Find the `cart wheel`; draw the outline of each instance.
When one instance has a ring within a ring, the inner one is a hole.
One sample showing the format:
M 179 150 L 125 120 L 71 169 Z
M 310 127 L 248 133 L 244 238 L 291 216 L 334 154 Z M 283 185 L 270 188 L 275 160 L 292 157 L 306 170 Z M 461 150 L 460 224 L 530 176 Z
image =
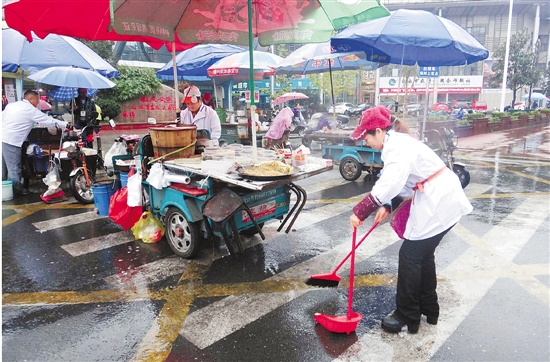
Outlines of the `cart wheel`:
M 360 177 L 362 172 L 362 168 L 358 161 L 351 157 L 345 157 L 340 163 L 339 170 L 342 177 L 346 180 L 351 181 L 355 181 Z
M 242 235 L 247 237 L 251 237 L 257 234 L 258 232 L 257 230 L 254 226 L 250 228 L 242 231 L 241 232 Z M 258 225 L 260 229 L 262 229 L 264 225 L 264 223 L 259 223 Z
M 92 189 L 92 185 L 95 181 L 94 177 L 88 169 L 88 177 L 90 181 L 90 185 L 87 185 L 85 176 L 83 171 L 79 170 L 70 179 L 70 186 L 72 194 L 79 203 L 85 204 L 89 204 L 94 203 L 94 198 Z
M 227 146 L 227 141 L 223 140 L 219 140 L 219 147 L 222 147 Z
M 165 219 L 165 234 L 170 247 L 174 252 L 177 255 L 184 258 L 191 258 L 195 257 L 199 250 L 200 233 L 197 225 L 188 221 L 180 210 L 174 207 L 170 207 L 167 212 Z
M 469 172 L 465 169 L 465 167 L 458 165 L 453 165 L 453 171 L 459 178 L 461 185 L 463 189 L 466 188 L 470 181 L 470 176 Z
M 305 134 L 302 138 L 302 143 L 304 146 L 309 148 L 311 146 L 312 140 L 311 138 L 306 135 Z

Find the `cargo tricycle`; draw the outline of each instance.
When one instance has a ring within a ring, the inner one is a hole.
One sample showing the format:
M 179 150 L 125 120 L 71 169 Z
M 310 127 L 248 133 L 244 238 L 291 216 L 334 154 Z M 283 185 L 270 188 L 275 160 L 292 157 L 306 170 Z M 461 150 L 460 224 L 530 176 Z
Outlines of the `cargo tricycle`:
M 318 158 L 319 163 L 299 171 L 295 169 L 291 174 L 279 176 L 249 176 L 234 169 L 235 160 L 203 160 L 197 157 L 160 159 L 153 146 L 151 135 L 145 135 L 140 142 L 140 150 L 143 192 L 146 204 L 157 219 L 161 220 L 165 228 L 165 235 L 169 245 L 176 255 L 186 258 L 192 258 L 196 256 L 204 240 L 213 236 L 223 238 L 231 254 L 242 252 L 243 246 L 240 235 L 249 236 L 257 234 L 264 238 L 261 230 L 265 222 L 274 219 L 282 220 L 277 232 L 286 227 L 285 232 L 288 233 L 306 203 L 307 197 L 306 191 L 295 183 L 295 181 L 332 170 L 332 164 Z M 171 181 L 170 186 L 158 188 L 147 181 L 151 168 L 156 164 L 160 164 L 164 173 Z M 295 194 L 295 201 L 292 206 L 291 194 Z

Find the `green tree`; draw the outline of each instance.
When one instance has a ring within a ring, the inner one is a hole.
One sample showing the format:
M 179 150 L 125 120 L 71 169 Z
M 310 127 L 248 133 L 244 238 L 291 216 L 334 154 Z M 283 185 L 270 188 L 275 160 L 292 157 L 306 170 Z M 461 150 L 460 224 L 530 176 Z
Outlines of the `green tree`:
M 547 69 L 544 78 L 545 78 L 544 81 L 542 89 L 544 94 L 546 95 L 550 93 L 550 61 L 547 65 Z
M 356 88 L 356 81 L 357 71 L 353 70 L 347 71 L 332 71 L 332 85 L 335 102 L 337 102 L 338 96 L 344 93 L 348 95 L 353 95 Z M 324 73 L 312 74 L 308 76 L 313 84 L 322 92 L 324 93 L 326 99 L 325 103 L 332 104 L 331 84 L 331 79 L 329 71 Z
M 114 60 L 113 53 L 114 42 L 108 41 L 89 41 L 82 39 L 77 39 L 82 42 L 89 47 L 101 57 L 105 60 L 111 64 L 114 64 Z
M 119 102 L 123 102 L 143 95 L 153 94 L 159 90 L 162 84 L 161 80 L 157 78 L 155 70 L 150 68 L 143 68 L 127 66 L 121 66 L 118 68 L 119 72 L 119 77 L 112 80 L 117 84 L 112 90 L 114 99 Z
M 523 87 L 539 83 L 542 79 L 542 71 L 536 67 L 535 55 L 532 48 L 530 33 L 520 32 L 515 34 L 511 37 L 508 63 L 507 88 L 511 89 L 513 93 L 512 106 L 516 101 L 516 92 Z M 502 82 L 504 71 L 505 54 L 506 50 L 506 44 L 502 43 L 495 51 L 493 55 L 496 60 L 492 68 L 494 72 L 491 82 L 491 87 L 498 88 Z

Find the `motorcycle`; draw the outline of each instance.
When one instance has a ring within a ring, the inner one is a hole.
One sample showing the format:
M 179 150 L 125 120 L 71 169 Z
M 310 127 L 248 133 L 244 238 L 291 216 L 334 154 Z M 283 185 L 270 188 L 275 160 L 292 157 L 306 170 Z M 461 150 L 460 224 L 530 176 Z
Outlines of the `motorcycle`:
M 470 181 L 470 175 L 465 164 L 457 162 L 456 163 L 452 152 L 457 148 L 458 142 L 458 138 L 452 129 L 447 130 L 445 127 L 441 127 L 441 132 L 437 130 L 429 130 L 424 133 L 433 133 L 437 135 L 439 141 L 437 146 L 432 148 L 443 160 L 448 168 L 452 170 L 459 178 L 462 188 L 466 188 Z
M 67 152 L 67 156 L 70 160 L 73 168 L 69 175 L 70 188 L 73 195 L 77 201 L 83 204 L 90 204 L 94 202 L 92 186 L 95 182 L 95 177 L 98 164 L 103 165 L 104 163 L 100 153 L 88 148 L 84 148 L 85 140 L 81 138 L 85 135 L 85 129 L 94 125 L 88 125 L 77 131 L 70 129 L 65 130 L 62 135 L 60 148 Z M 86 160 L 87 156 L 94 156 L 96 164 L 92 165 L 88 165 Z M 61 168 L 59 163 L 59 168 Z
M 292 120 L 290 127 L 290 133 L 292 133 L 296 134 L 301 137 L 303 137 L 307 128 L 308 128 L 308 123 L 304 120 L 299 117 L 293 117 Z

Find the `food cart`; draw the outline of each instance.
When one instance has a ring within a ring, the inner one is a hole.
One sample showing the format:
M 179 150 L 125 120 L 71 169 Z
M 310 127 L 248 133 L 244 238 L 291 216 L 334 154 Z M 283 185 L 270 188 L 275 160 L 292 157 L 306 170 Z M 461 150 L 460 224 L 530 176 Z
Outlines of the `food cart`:
M 242 252 L 243 248 L 239 234 L 250 236 L 258 233 L 263 237 L 261 230 L 264 223 L 273 219 L 281 220 L 278 232 L 285 228 L 287 234 L 306 203 L 307 193 L 295 181 L 332 170 L 332 162 L 321 159 L 311 159 L 309 163 L 293 169 L 291 173 L 274 176 L 253 175 L 240 168 L 235 169 L 235 161 L 226 159 L 218 160 L 205 160 L 195 157 L 164 159 L 159 160 L 153 149 L 153 142 L 150 135 L 145 135 L 140 142 L 142 185 L 149 209 L 157 219 L 161 220 L 165 228 L 165 236 L 174 253 L 185 258 L 193 258 L 197 254 L 204 239 L 212 236 L 223 237 L 231 253 Z M 148 177 L 151 169 L 156 163 L 161 165 L 165 178 L 172 182 L 166 187 L 153 186 Z M 295 204 L 291 205 L 291 193 L 296 196 Z

